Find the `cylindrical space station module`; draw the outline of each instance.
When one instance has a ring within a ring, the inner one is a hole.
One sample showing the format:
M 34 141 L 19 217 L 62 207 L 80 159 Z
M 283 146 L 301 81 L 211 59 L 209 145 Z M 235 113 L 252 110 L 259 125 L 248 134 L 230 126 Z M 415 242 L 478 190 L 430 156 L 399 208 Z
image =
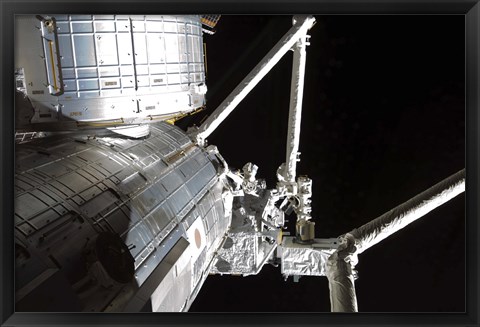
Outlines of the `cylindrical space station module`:
M 205 104 L 205 78 L 202 25 L 200 16 L 150 16 L 92 15 L 18 15 L 16 19 L 15 32 L 16 118 L 17 129 L 28 131 L 67 130 L 96 127 L 109 127 L 118 132 L 125 131 L 123 127 L 163 120 L 197 110 Z M 148 135 L 148 129 L 144 128 L 132 134 L 137 137 Z
M 181 129 L 164 122 L 151 124 L 149 137 L 142 140 L 108 137 L 89 138 L 82 134 L 70 134 L 61 138 L 55 137 L 40 138 L 16 147 L 15 245 L 16 249 L 16 311 L 180 311 L 188 309 L 207 275 L 216 249 L 220 246 L 231 220 L 232 196 L 221 176 L 223 164 L 217 155 L 193 144 Z
M 214 148 L 199 147 L 180 129 L 163 121 L 199 109 L 204 105 L 206 91 L 201 17 L 196 16 L 42 15 L 30 16 L 19 15 L 15 25 L 16 133 L 46 132 L 47 137 L 35 137 L 16 145 L 15 199 L 16 311 L 187 311 L 210 270 L 216 248 L 220 247 L 231 221 L 232 196 L 223 174 L 226 165 Z

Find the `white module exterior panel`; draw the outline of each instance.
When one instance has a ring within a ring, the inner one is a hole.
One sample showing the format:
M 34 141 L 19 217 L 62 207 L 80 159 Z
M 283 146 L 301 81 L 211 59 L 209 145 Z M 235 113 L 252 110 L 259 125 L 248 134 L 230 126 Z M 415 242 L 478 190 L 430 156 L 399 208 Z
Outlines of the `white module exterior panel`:
M 231 197 L 225 196 L 225 186 L 215 167 L 220 165 L 215 156 L 193 144 L 182 130 L 163 121 L 152 125 L 150 136 L 143 140 L 100 137 L 91 140 L 84 134 L 70 134 L 63 138 L 41 138 L 17 146 L 15 221 L 16 245 L 26 257 L 18 258 L 16 271 L 17 311 L 59 311 L 57 307 L 48 307 L 48 302 L 37 301 L 48 295 L 47 284 L 41 283 L 32 288 L 40 276 L 54 269 L 54 276 L 48 279 L 49 287 L 62 288 L 54 297 L 71 299 L 64 304 L 68 311 L 139 311 L 149 299 L 158 310 L 186 310 L 206 277 L 217 247 L 222 240 L 231 222 L 230 213 L 224 209 L 232 204 L 225 204 Z M 126 256 L 120 261 L 110 254 L 101 260 L 101 253 L 111 246 L 116 247 L 115 237 L 121 241 Z M 175 298 L 175 305 L 161 306 L 168 301 Z M 97 253 L 100 260 L 89 259 L 91 253 Z M 207 225 L 207 213 L 216 218 Z M 88 289 L 89 297 L 77 289 Z M 117 294 L 129 294 L 126 298 Z
M 18 15 L 16 19 L 15 60 L 17 91 L 28 97 L 29 103 L 15 108 L 22 111 L 17 126 L 27 129 L 39 129 L 40 123 L 47 123 L 43 128 L 71 129 L 77 127 L 76 122 L 110 122 L 114 124 L 138 124 L 152 121 L 152 117 L 166 119 L 175 115 L 192 111 L 205 104 L 205 79 L 202 30 L 199 16 L 173 16 L 69 15 L 44 15 L 30 16 Z

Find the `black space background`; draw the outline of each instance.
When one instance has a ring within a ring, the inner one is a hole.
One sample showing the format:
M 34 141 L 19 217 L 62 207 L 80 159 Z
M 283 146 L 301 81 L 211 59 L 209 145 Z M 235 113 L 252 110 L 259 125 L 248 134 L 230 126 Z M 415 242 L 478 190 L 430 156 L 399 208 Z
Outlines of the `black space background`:
M 313 215 L 316 226 L 316 236 L 323 238 L 335 237 L 363 224 L 391 209 L 441 180 L 465 167 L 465 19 L 463 15 L 451 16 L 422 15 L 338 16 L 316 16 L 317 24 L 310 30 L 311 44 L 307 49 L 307 59 L 300 148 L 301 155 L 296 174 L 308 175 L 313 181 Z M 465 195 L 463 194 L 360 255 L 356 268 L 359 274 L 356 287 L 359 312 L 465 312 Z M 208 139 L 210 144 L 216 145 L 231 167 L 240 168 L 249 160 L 259 166 L 258 177 L 266 179 L 269 189 L 276 184 L 275 171 L 285 159 L 285 149 L 292 57 L 291 51 L 272 70 Z M 213 111 L 291 26 L 291 16 L 224 16 L 217 26 L 217 33 L 204 39 L 207 45 L 208 75 L 207 110 L 180 122 L 181 127 L 197 124 Z M 285 282 L 279 268 L 265 266 L 259 275 L 247 277 L 209 276 L 190 311 L 268 312 L 273 311 L 298 312 L 330 310 L 328 283 L 326 277 L 302 277 L 297 284 L 290 278 Z

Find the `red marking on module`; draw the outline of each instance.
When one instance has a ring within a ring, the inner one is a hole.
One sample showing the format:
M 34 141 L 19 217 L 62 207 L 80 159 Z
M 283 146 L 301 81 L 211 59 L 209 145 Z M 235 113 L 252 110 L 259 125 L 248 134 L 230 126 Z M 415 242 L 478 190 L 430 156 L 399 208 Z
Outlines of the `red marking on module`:
M 197 248 L 200 248 L 201 246 L 201 237 L 200 233 L 198 229 L 195 229 L 195 241 Z

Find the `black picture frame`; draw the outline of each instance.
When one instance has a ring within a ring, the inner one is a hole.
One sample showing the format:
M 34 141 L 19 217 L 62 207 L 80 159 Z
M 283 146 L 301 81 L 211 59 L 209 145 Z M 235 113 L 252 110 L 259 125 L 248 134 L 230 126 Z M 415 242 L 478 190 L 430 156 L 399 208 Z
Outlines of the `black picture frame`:
M 2 245 L 0 253 L 1 271 L 0 323 L 5 326 L 48 325 L 117 325 L 121 326 L 154 325 L 290 325 L 294 326 L 311 324 L 330 325 L 396 325 L 475 326 L 479 325 L 478 310 L 478 254 L 479 246 L 477 238 L 479 234 L 478 223 L 478 152 L 479 126 L 478 122 L 479 90 L 480 6 L 477 1 L 383 1 L 302 1 L 298 2 L 284 1 L 219 2 L 215 1 L 195 2 L 190 1 L 124 2 L 120 1 L 84 2 L 37 2 L 1 1 L 2 23 L 1 47 L 2 51 L 1 81 L 2 99 L 0 145 L 0 182 L 1 188 L 0 207 L 2 211 L 1 234 Z M 250 314 L 209 313 L 181 314 L 165 313 L 160 316 L 146 313 L 130 314 L 44 313 L 14 313 L 13 230 L 13 221 L 8 218 L 13 216 L 14 125 L 13 114 L 13 90 L 11 86 L 13 73 L 13 23 L 15 14 L 28 14 L 41 12 L 60 13 L 86 12 L 93 13 L 142 13 L 149 12 L 184 14 L 195 12 L 229 14 L 284 14 L 301 13 L 324 14 L 464 14 L 466 19 L 466 162 L 467 240 L 466 244 L 467 266 L 467 305 L 465 314 L 366 314 L 362 313 L 337 315 L 325 314 L 278 313 Z

